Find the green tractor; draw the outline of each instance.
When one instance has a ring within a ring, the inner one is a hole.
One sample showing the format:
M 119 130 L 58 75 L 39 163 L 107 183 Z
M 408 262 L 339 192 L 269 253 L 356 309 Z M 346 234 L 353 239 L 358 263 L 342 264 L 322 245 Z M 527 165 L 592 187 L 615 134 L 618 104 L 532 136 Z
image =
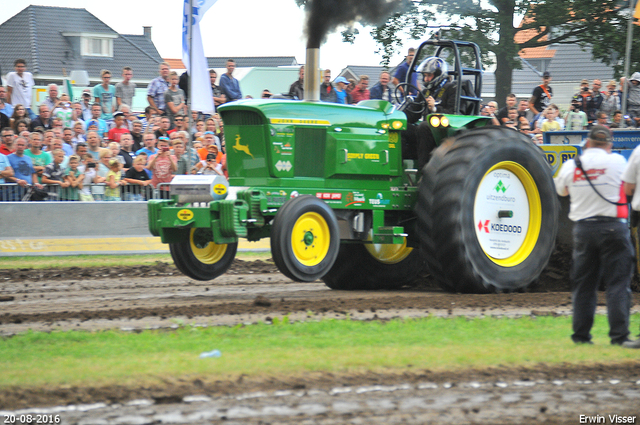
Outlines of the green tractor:
M 408 82 L 404 86 L 408 94 L 400 108 L 381 100 L 362 101 L 355 106 L 306 101 L 276 100 L 247 100 L 230 103 L 218 108 L 225 125 L 230 186 L 203 177 L 177 176 L 171 184 L 172 199 L 148 201 L 150 232 L 169 244 L 176 267 L 192 279 L 211 280 L 226 272 L 235 257 L 239 237 L 254 241 L 269 237 L 274 261 L 281 273 L 296 281 L 323 280 L 331 289 L 352 290 L 392 289 L 413 283 L 427 269 L 447 291 L 474 293 L 518 290 L 536 280 L 548 261 L 554 246 L 558 223 L 558 203 L 551 171 L 543 152 L 526 137 L 509 128 L 491 126 L 487 117 L 479 116 L 482 70 L 478 48 L 474 43 L 440 40 L 424 42 L 418 49 L 411 70 L 426 54 L 446 57 L 454 64 L 450 72 L 457 84 L 455 114 L 430 114 L 425 117 L 438 148 L 432 152 L 431 160 L 419 171 L 408 136 L 425 105 L 424 96 L 411 96 Z M 462 67 L 461 54 L 476 64 L 471 68 Z

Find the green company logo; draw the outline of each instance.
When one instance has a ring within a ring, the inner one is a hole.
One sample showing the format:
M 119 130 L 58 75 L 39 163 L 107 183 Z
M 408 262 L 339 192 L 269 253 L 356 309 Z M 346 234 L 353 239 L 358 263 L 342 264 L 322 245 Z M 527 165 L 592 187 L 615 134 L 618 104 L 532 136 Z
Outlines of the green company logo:
M 496 192 L 500 192 L 505 193 L 508 189 L 511 186 L 506 186 L 506 188 L 501 180 L 497 183 L 497 184 L 495 188 Z

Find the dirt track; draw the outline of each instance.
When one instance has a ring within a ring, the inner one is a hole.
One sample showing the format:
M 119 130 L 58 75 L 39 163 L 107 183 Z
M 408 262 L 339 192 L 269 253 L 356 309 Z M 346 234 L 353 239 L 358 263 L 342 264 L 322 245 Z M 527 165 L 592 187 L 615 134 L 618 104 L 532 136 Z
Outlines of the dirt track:
M 250 381 L 224 382 L 203 380 L 168 382 L 161 388 L 85 388 L 18 390 L 0 393 L 0 410 L 44 406 L 104 402 L 109 405 L 81 412 L 73 409 L 62 413 L 66 423 L 216 423 L 226 418 L 226 423 L 353 423 L 423 423 L 437 420 L 443 423 L 524 423 L 544 421 L 548 423 L 578 423 L 578 414 L 605 413 L 630 414 L 640 412 L 640 361 L 622 365 L 602 365 L 587 369 L 564 366 L 549 368 L 542 365 L 534 369 L 498 369 L 490 371 L 435 374 L 428 371 L 411 372 L 401 376 L 321 374 L 290 380 L 266 377 Z M 236 262 L 230 272 L 213 282 L 198 282 L 188 279 L 166 263 L 144 268 L 82 269 L 0 272 L 0 333 L 6 336 L 28 330 L 123 328 L 138 329 L 176 326 L 176 322 L 209 325 L 253 323 L 288 314 L 292 320 L 307 320 L 310 312 L 314 319 L 325 317 L 369 320 L 432 315 L 488 315 L 569 314 L 571 306 L 565 267 L 552 263 L 532 289 L 539 292 L 483 295 L 465 295 L 444 293 L 429 283 L 397 291 L 373 292 L 331 291 L 321 282 L 302 284 L 292 282 L 277 272 L 270 262 Z M 209 398 L 187 404 L 182 397 L 204 394 Z M 125 404 L 136 399 L 144 399 L 144 408 Z M 533 386 L 514 384 L 520 382 L 538 382 Z M 636 292 L 633 304 L 640 305 L 640 297 Z M 265 392 L 258 396 L 245 396 L 256 391 Z M 563 380 L 563 384 L 553 384 L 553 380 Z M 310 411 L 302 406 L 314 405 Z M 335 388 L 350 389 L 335 392 Z

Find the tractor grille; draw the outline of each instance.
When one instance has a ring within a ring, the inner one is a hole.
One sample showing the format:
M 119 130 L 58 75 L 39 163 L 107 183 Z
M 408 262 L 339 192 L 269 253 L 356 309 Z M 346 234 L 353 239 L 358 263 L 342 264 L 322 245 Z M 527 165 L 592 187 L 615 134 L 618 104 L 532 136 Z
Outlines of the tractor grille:
M 298 177 L 324 177 L 325 148 L 326 142 L 326 128 L 309 128 L 299 127 L 295 129 L 295 150 L 294 175 Z
M 260 125 L 264 124 L 264 123 L 260 115 L 254 112 L 246 111 L 230 111 L 222 113 L 222 117 L 225 125 L 236 126 L 243 126 Z

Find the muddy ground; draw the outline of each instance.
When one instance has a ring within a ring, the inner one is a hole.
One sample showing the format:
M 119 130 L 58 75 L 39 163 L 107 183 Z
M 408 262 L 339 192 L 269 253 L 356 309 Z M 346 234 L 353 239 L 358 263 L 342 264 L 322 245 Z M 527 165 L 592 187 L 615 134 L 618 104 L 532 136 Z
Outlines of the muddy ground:
M 229 382 L 203 378 L 165 382 L 163 386 L 150 388 L 48 388 L 0 390 L 0 410 L 30 409 L 45 406 L 86 406 L 78 408 L 59 409 L 68 424 L 111 423 L 321 423 L 424 423 L 436 420 L 443 423 L 578 423 L 580 413 L 593 413 L 640 414 L 640 365 L 639 361 L 626 364 L 596 365 L 588 368 L 565 365 L 437 373 L 427 370 L 411 371 L 400 375 L 319 373 L 300 378 L 262 377 Z M 570 259 L 565 252 L 554 256 L 538 282 L 525 292 L 483 295 L 450 294 L 441 291 L 428 276 L 415 286 L 395 291 L 332 291 L 321 282 L 295 283 L 280 274 L 270 261 L 235 261 L 229 272 L 212 282 L 196 282 L 182 275 L 171 264 L 159 263 L 153 266 L 86 269 L 0 270 L 0 336 L 6 338 L 29 329 L 45 331 L 74 329 L 87 330 L 118 328 L 130 331 L 159 328 L 170 328 L 185 324 L 212 326 L 264 322 L 289 314 L 291 320 L 317 320 L 323 318 L 349 318 L 353 320 L 386 320 L 391 318 L 458 315 L 475 316 L 563 315 L 571 312 L 568 273 Z M 639 311 L 640 295 L 634 292 L 634 311 Z M 515 382 L 537 382 L 536 387 L 516 386 Z M 576 402 L 562 401 L 566 394 L 572 394 Z M 598 310 L 603 313 L 604 299 L 601 295 Z M 454 399 L 455 409 L 442 409 Z M 203 396 L 195 408 L 193 395 Z M 407 405 L 407 397 L 417 398 L 412 406 Z M 370 390 L 376 397 L 364 397 Z M 301 407 L 314 404 L 315 410 Z

